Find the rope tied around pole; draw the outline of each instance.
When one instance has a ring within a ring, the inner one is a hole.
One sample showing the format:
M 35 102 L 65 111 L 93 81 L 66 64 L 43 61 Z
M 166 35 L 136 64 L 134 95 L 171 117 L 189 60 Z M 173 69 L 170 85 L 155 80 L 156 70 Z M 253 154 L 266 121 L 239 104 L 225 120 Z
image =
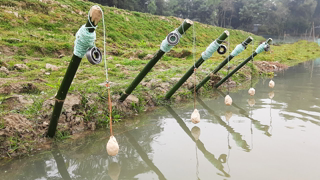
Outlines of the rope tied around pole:
M 203 60 L 206 60 L 210 58 L 215 51 L 217 51 L 217 50 L 220 46 L 220 44 L 216 41 L 224 41 L 222 40 L 216 39 L 218 40 L 216 40 L 210 44 L 207 48 L 201 55 Z
M 82 25 L 80 29 L 77 31 L 76 35 L 76 39 L 74 43 L 75 44 L 74 48 L 74 52 L 73 53 L 77 56 L 81 58 L 86 54 L 87 50 L 95 46 L 94 42 L 96 39 L 96 35 L 95 31 L 91 33 L 88 29 L 93 27 L 85 27 L 85 25 Z M 89 21 L 90 23 L 90 20 Z
M 238 55 L 243 51 L 245 50 L 245 46 L 242 44 L 238 44 L 235 49 L 231 52 L 231 55 L 234 57 Z

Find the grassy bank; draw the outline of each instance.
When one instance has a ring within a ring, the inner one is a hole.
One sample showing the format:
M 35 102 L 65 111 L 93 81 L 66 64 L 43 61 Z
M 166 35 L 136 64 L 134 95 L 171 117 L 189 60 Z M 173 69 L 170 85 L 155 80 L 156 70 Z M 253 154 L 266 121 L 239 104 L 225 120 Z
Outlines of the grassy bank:
M 86 22 L 87 12 L 93 4 L 87 1 L 69 0 L 1 0 L 0 5 L 4 9 L 0 13 L 0 68 L 5 67 L 8 71 L 0 71 L 0 149 L 1 157 L 8 157 L 31 152 L 37 146 L 37 142 L 48 142 L 43 136 L 46 131 L 52 110 L 53 98 L 59 87 L 72 55 L 73 49 L 74 35 L 80 26 Z M 164 17 L 106 7 L 102 7 L 105 12 L 109 77 L 112 84 L 112 93 L 114 104 L 113 120 L 118 121 L 130 116 L 169 102 L 163 100 L 165 93 L 173 86 L 194 63 L 192 51 L 192 37 L 193 31 L 191 27 L 177 45 L 169 53 L 165 54 L 143 81 L 133 92 L 134 97 L 123 103 L 117 103 L 116 100 L 119 96 L 148 62 L 150 58 L 159 48 L 161 42 L 167 34 L 179 26 L 183 20 L 173 17 Z M 57 140 L 67 138 L 73 134 L 98 127 L 107 126 L 108 122 L 107 97 L 106 87 L 102 85 L 105 81 L 104 64 L 91 65 L 87 60 L 83 59 L 73 83 L 69 91 L 69 99 L 65 106 L 58 125 Z M 283 68 L 283 64 L 291 66 L 300 62 L 320 57 L 320 49 L 317 44 L 303 41 L 292 44 L 273 45 L 270 52 L 260 54 L 255 58 L 254 75 L 271 75 L 274 70 Z M 209 44 L 222 33 L 225 29 L 195 22 L 195 32 L 197 36 L 195 57 L 196 61 Z M 238 30 L 230 30 L 230 50 L 249 36 L 254 37 L 254 44 L 248 46 L 246 50 L 230 62 L 231 69 L 247 58 L 250 54 L 264 39 L 253 34 Z M 229 54 L 221 55 L 215 53 L 213 57 L 206 61 L 197 72 L 197 81 L 201 80 L 223 60 Z M 250 77 L 252 65 L 248 65 L 233 76 L 232 80 L 239 86 Z M 194 81 L 189 80 L 172 98 L 171 103 L 193 97 L 187 86 Z M 97 30 L 97 45 L 101 50 L 103 46 L 102 22 L 100 23 Z M 201 94 L 208 94 L 212 88 L 209 83 L 202 89 Z M 228 72 L 225 67 L 217 76 L 222 77 Z M 54 65 L 54 68 L 45 68 L 49 64 Z M 265 66 L 261 61 L 266 61 Z

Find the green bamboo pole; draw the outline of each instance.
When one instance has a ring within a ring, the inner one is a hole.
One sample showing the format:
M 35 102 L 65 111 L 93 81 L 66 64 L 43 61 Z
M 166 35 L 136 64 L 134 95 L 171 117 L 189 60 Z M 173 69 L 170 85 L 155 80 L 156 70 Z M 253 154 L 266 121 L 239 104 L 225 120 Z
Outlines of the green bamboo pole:
M 230 77 L 235 73 L 248 62 L 257 55 L 261 52 L 265 50 L 263 49 L 267 44 L 271 44 L 272 40 L 270 37 L 267 41 L 259 45 L 255 52 L 254 53 L 239 65 L 231 72 L 224 78 L 217 83 L 214 87 L 217 88 L 222 84 Z
M 226 29 L 220 36 L 220 37 L 210 44 L 205 52 L 203 52 L 201 57 L 198 60 L 185 74 L 176 84 L 165 96 L 165 99 L 170 99 L 171 97 L 182 85 L 193 73 L 195 68 L 197 68 L 206 60 L 211 57 L 215 50 L 214 51 L 211 49 L 215 47 L 212 47 L 217 45 L 215 44 L 221 44 L 229 35 L 229 33 Z
M 213 110 L 206 105 L 198 96 L 197 99 L 197 100 L 201 106 L 202 106 L 212 115 L 217 119 L 219 124 L 227 129 L 227 130 L 232 136 L 238 146 L 242 148 L 247 152 L 249 152 L 250 151 L 249 146 L 246 141 L 242 139 L 242 135 L 241 134 L 237 132 L 225 122 L 219 117 L 221 116 L 216 115 Z
M 67 95 L 69 89 L 76 73 L 82 58 L 77 56 L 73 54 L 65 75 L 60 87 L 55 97 L 55 104 L 48 130 L 46 136 L 50 137 L 54 137 L 56 130 L 59 118 L 61 114 L 62 108 Z M 90 13 L 90 17 L 87 22 L 85 26 L 86 27 L 92 27 L 92 25 L 95 27 L 100 19 L 101 19 L 101 14 L 98 13 L 102 12 L 94 6 L 91 9 Z M 93 33 L 95 29 L 93 28 L 88 28 L 88 32 Z
M 125 91 L 121 96 L 119 99 L 120 102 L 123 102 L 132 92 L 136 87 L 153 67 L 161 58 L 164 54 L 170 50 L 173 46 L 167 46 L 168 48 L 165 47 L 161 45 L 160 49 L 155 55 L 148 63 L 143 69 L 137 76 Z M 177 31 L 182 35 L 186 32 L 193 23 L 191 20 L 186 19 L 178 28 Z M 164 43 L 166 39 L 162 42 L 162 44 Z
M 230 176 L 224 169 L 224 167 L 222 163 L 216 158 L 215 158 L 214 154 L 210 153 L 205 147 L 203 141 L 202 143 L 200 139 L 198 140 L 197 140 L 193 137 L 191 132 L 185 123 L 173 109 L 169 106 L 165 106 L 165 107 L 170 114 L 175 118 L 177 122 L 180 126 L 185 132 L 196 144 L 196 145 L 200 151 L 204 154 L 205 158 L 214 166 L 223 173 L 225 177 L 230 177 Z
M 236 47 L 232 53 L 221 63 L 206 77 L 196 86 L 196 91 L 198 91 L 204 84 L 210 80 L 211 76 L 211 74 L 215 74 L 223 67 L 229 62 L 237 55 L 239 55 L 237 54 L 242 52 L 240 51 L 241 52 L 236 52 L 238 51 L 237 47 L 245 49 L 246 47 L 253 39 L 250 35 L 247 39 L 237 46 Z

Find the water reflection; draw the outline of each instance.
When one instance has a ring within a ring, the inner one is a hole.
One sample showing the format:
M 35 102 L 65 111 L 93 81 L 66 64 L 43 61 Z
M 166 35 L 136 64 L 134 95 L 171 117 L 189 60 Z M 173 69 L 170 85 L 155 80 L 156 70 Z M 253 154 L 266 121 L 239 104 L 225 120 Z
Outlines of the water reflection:
M 118 180 L 120 175 L 121 169 L 121 168 L 120 164 L 116 162 L 113 162 L 109 164 L 108 167 L 108 173 L 109 177 L 113 180 Z
M 52 149 L 52 154 L 54 158 L 57 165 L 57 168 L 59 173 L 64 180 L 71 180 L 71 178 L 69 174 L 63 158 L 62 155 L 57 147 L 56 148 L 55 147 L 53 151 Z
M 234 101 L 231 106 L 235 107 L 235 108 L 239 109 L 239 113 L 245 117 L 251 120 L 255 127 L 257 129 L 265 132 L 265 136 L 266 135 L 270 137 L 272 135 L 269 132 L 269 130 L 270 126 L 264 125 L 262 125 L 259 121 L 254 119 L 248 115 L 247 111 L 246 111 L 242 108 L 238 106 Z M 225 94 L 219 90 L 215 90 L 223 97 L 225 96 Z
M 220 116 L 216 115 L 213 110 L 208 107 L 198 96 L 197 99 L 197 100 L 201 106 L 207 110 L 211 115 L 213 115 L 220 125 L 221 125 L 226 128 L 229 133 L 230 133 L 237 144 L 237 145 L 243 149 L 247 152 L 249 152 L 250 151 L 249 146 L 246 141 L 242 139 L 242 135 L 241 134 L 237 132 L 231 127 L 220 118 Z M 229 114 L 230 118 L 228 119 L 230 119 L 232 115 L 230 112 Z
M 199 150 L 203 153 L 205 157 L 216 169 L 220 170 L 223 174 L 219 174 L 225 177 L 230 177 L 230 175 L 226 172 L 225 171 L 222 162 L 215 158 L 214 154 L 213 154 L 208 151 L 207 150 L 201 140 L 197 140 L 193 137 L 191 132 L 185 123 L 173 109 L 169 106 L 165 106 L 168 111 L 174 118 L 180 126 L 185 132 L 196 144 Z
M 154 164 L 149 158 L 147 154 L 145 153 L 143 149 L 134 138 L 129 132 L 125 132 L 124 134 L 127 138 L 129 143 L 133 146 L 139 155 L 143 160 L 157 175 L 160 180 L 164 180 L 166 179 L 164 175 L 162 173 Z

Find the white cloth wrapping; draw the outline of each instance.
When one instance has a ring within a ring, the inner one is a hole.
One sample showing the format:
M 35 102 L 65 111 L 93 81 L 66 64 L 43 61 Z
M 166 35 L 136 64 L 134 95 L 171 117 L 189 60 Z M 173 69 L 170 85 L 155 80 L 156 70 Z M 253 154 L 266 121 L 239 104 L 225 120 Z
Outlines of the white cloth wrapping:
M 254 88 L 250 88 L 248 91 L 248 93 L 250 96 L 254 96 L 255 94 L 255 89 Z
M 272 80 L 270 80 L 269 85 L 270 88 L 274 88 L 275 84 L 276 83 Z
M 107 152 L 110 156 L 114 156 L 118 154 L 119 150 L 119 146 L 117 142 L 115 137 L 113 136 L 111 136 L 107 144 L 106 148 Z
M 228 95 L 226 95 L 225 100 L 225 104 L 229 106 L 232 104 L 232 98 Z
M 200 122 L 200 115 L 197 109 L 194 109 L 194 111 L 191 115 L 191 119 L 192 123 L 196 124 Z

